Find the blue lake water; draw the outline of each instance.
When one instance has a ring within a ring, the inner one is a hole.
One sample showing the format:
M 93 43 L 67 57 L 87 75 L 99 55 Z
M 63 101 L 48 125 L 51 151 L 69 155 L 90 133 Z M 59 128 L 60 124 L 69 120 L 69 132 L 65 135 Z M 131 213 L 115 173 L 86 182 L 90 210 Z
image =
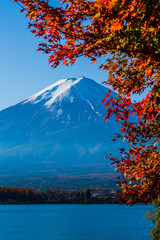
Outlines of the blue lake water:
M 124 205 L 76 205 L 73 204 L 69 205 L 61 204 L 59 205 L 0 205 L 0 240 L 149 240 L 149 233 L 152 227 L 151 223 L 144 219 L 143 211 L 147 212 L 152 206 L 139 205 L 128 207 Z

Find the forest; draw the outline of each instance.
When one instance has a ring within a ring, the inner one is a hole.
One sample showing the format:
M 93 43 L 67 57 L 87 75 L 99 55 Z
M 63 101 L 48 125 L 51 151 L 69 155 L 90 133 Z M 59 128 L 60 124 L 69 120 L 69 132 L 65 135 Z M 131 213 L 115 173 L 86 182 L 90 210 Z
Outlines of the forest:
M 38 191 L 34 189 L 30 188 L 26 188 L 6 187 L 0 187 L 0 204 L 61 204 L 75 204 L 84 204 L 88 203 L 91 204 L 95 203 L 93 204 L 99 203 L 97 204 L 114 203 L 119 203 L 119 201 L 114 190 L 112 191 L 104 189 L 95 188 L 91 188 L 80 190 L 74 190 L 52 189 L 48 189 L 45 191 Z

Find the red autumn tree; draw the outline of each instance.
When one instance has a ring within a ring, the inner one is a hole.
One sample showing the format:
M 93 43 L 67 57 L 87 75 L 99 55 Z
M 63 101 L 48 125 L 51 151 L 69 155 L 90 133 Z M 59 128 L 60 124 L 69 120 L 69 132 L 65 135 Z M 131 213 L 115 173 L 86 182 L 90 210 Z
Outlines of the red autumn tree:
M 123 197 L 130 203 L 134 204 L 140 200 L 146 202 L 160 198 L 160 154 L 159 149 L 160 127 L 160 24 L 160 0 L 154 0 L 66 0 L 62 1 L 60 7 L 55 8 L 49 4 L 49 1 L 41 0 L 13 0 L 19 4 L 29 20 L 29 27 L 32 33 L 37 37 L 42 37 L 46 43 L 40 43 L 38 47 L 38 51 L 43 51 L 49 55 L 49 62 L 53 68 L 58 66 L 61 62 L 66 65 L 70 64 L 73 65 L 77 58 L 83 56 L 90 59 L 94 63 L 96 59 L 102 56 L 106 56 L 106 61 L 99 67 L 108 72 L 108 78 L 105 83 L 113 88 L 119 94 L 114 98 L 109 98 L 109 92 L 103 101 L 107 109 L 106 121 L 113 113 L 117 121 L 121 121 L 121 134 L 115 134 L 115 139 L 121 137 L 128 140 L 129 146 L 128 150 L 121 148 L 120 151 L 121 156 L 119 159 L 110 157 L 116 167 L 117 171 L 122 174 L 118 184 L 122 187 L 123 193 Z M 146 92 L 148 92 L 144 98 L 137 102 L 132 102 L 131 95 Z M 132 122 L 131 120 L 130 115 L 135 116 L 138 121 Z

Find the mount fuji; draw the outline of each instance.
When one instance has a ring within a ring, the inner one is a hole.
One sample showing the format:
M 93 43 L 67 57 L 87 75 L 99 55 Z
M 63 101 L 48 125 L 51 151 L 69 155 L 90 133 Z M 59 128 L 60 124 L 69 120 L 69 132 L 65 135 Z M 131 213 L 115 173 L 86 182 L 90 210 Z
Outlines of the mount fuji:
M 81 185 L 80 178 L 84 185 L 89 180 L 91 185 L 98 186 L 100 177 L 102 180 L 112 178 L 114 170 L 111 166 L 110 162 L 104 159 L 105 152 L 113 152 L 117 155 L 119 143 L 112 143 L 112 137 L 116 131 L 118 132 L 121 125 L 112 118 L 105 123 L 104 118 L 107 110 L 101 102 L 107 93 L 108 89 L 94 81 L 84 77 L 79 78 L 73 78 L 63 79 L 46 88 L 23 101 L 0 112 L 0 177 L 1 185 L 32 186 L 46 185 L 53 187 L 69 187 Z M 115 92 L 111 92 L 111 96 L 115 96 Z M 107 184 L 106 180 L 103 185 Z

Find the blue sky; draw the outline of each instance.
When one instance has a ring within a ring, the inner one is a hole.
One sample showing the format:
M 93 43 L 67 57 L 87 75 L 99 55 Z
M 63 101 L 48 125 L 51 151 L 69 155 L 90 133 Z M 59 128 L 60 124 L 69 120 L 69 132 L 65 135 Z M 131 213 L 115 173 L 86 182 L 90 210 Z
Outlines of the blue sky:
M 0 110 L 17 103 L 27 98 L 37 92 L 52 84 L 58 80 L 63 78 L 85 76 L 93 79 L 100 83 L 106 80 L 107 76 L 103 70 L 99 70 L 98 64 L 91 64 L 90 61 L 83 58 L 79 59 L 74 66 L 68 67 L 63 65 L 59 66 L 55 69 L 52 69 L 48 62 L 48 56 L 41 52 L 36 51 L 39 39 L 34 37 L 34 36 L 28 29 L 27 20 L 24 13 L 20 14 L 20 8 L 17 4 L 12 2 L 12 0 L 0 0 L 0 46 L 1 50 L 0 61 Z

